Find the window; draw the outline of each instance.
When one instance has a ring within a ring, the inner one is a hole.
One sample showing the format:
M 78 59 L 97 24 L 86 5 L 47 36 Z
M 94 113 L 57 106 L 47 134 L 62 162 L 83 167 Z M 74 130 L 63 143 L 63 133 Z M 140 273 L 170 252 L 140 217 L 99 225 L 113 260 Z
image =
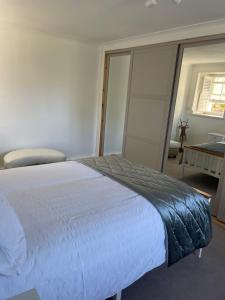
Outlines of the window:
M 206 115 L 208 116 L 224 118 L 225 116 L 225 73 L 199 73 L 197 85 L 196 87 L 195 98 L 192 109 L 194 114 Z

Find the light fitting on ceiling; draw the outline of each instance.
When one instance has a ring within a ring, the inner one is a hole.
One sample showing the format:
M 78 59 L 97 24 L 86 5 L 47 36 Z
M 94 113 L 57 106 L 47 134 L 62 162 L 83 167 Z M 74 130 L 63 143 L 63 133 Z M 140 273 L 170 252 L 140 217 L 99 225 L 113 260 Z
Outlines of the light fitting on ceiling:
M 148 0 L 145 2 L 145 6 L 148 7 L 154 6 L 158 4 L 159 2 L 159 0 Z M 183 1 L 181 0 L 171 0 L 173 3 L 177 5 L 181 3 Z

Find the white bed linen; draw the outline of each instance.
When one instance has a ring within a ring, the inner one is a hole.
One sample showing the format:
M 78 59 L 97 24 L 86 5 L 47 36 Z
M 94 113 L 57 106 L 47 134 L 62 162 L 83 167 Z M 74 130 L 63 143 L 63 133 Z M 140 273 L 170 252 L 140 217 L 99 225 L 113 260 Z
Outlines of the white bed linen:
M 166 254 L 164 225 L 158 212 L 149 202 L 129 189 L 83 165 L 76 162 L 64 162 L 53 164 L 13 169 L 0 171 L 0 189 L 7 197 L 10 203 L 14 208 L 23 226 L 27 241 L 28 257 L 20 275 L 13 277 L 0 276 L 0 300 L 32 288 L 36 288 L 42 300 L 58 299 L 63 300 L 81 299 L 90 300 L 102 300 L 111 296 L 132 283 L 148 271 L 164 263 Z
M 20 273 L 20 268 L 24 263 L 26 259 L 27 250 L 26 245 L 26 240 L 24 231 L 18 218 L 14 210 L 8 202 L 5 196 L 0 193 L 0 275 L 14 275 Z

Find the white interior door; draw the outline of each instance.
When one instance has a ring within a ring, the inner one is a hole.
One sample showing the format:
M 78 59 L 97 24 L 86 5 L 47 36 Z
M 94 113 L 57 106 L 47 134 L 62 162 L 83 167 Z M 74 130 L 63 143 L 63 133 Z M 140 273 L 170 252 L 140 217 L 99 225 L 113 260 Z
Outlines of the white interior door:
M 132 161 L 140 163 L 161 171 L 167 129 L 170 106 L 172 95 L 178 50 L 178 45 L 162 45 L 153 47 L 145 48 L 134 50 L 133 57 L 132 72 L 130 86 L 129 105 L 127 115 L 127 124 L 125 133 L 124 148 L 124 156 Z

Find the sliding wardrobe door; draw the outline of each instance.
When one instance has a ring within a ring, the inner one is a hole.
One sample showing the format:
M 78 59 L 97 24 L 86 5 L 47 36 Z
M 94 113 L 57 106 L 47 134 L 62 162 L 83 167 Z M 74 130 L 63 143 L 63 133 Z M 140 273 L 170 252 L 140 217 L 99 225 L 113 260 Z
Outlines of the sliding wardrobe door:
M 132 72 L 130 86 L 129 105 L 127 115 L 127 121 L 124 146 L 124 156 L 129 160 L 140 163 L 153 168 L 157 170 L 161 170 L 167 130 L 170 107 L 173 90 L 174 77 L 175 73 L 178 50 L 178 45 L 161 45 L 154 47 L 135 49 L 133 53 L 133 59 Z

